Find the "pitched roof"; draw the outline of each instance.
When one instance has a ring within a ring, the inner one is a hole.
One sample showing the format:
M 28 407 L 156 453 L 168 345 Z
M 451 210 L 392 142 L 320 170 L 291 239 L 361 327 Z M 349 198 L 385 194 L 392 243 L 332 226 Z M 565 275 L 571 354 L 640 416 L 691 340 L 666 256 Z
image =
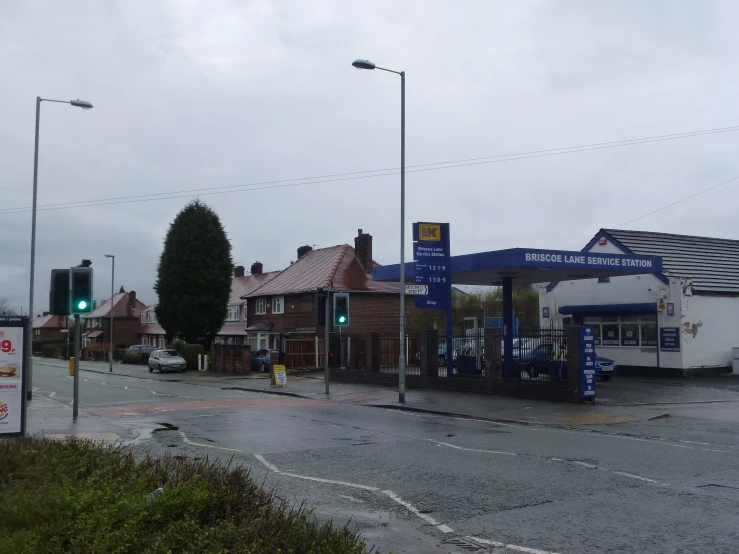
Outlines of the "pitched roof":
M 606 233 L 632 253 L 638 255 L 650 255 L 663 257 L 663 273 L 668 276 L 688 278 L 692 280 L 694 292 L 717 293 L 739 293 L 739 240 L 723 239 L 651 232 L 610 229 L 601 229 L 600 233 Z
M 228 304 L 230 306 L 239 305 L 243 303 L 243 298 L 278 275 L 280 271 L 273 271 L 259 274 L 233 278 L 232 283 L 231 292 Z
M 129 317 L 129 313 L 128 304 L 130 296 L 130 292 L 119 292 L 114 295 L 113 300 L 113 317 Z M 85 318 L 94 318 L 109 317 L 111 309 L 111 300 L 108 299 L 91 313 L 82 317 Z M 146 309 L 147 305 L 136 298 L 136 306 L 134 307 L 132 317 L 138 317 L 142 310 Z
M 59 329 L 66 328 L 71 321 L 67 318 L 68 322 L 65 322 L 65 316 L 53 315 L 43 315 L 34 319 L 33 324 L 34 329 L 46 328 L 49 329 Z
M 265 284 L 245 296 L 252 297 L 302 293 L 315 291 L 320 288 L 328 289 L 331 285 L 336 290 L 386 292 L 390 293 L 399 291 L 399 284 L 390 282 L 375 282 L 363 270 L 360 263 L 356 258 L 354 248 L 346 244 L 310 251 Z

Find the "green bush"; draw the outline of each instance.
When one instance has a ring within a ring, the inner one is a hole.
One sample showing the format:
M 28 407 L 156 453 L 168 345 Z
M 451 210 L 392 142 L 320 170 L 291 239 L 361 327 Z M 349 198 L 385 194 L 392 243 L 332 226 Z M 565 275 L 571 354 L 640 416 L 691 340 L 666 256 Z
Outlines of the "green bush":
M 136 365 L 140 364 L 140 357 L 137 352 L 130 350 L 126 350 L 121 359 L 121 364 L 129 364 Z
M 122 347 L 118 347 L 120 348 L 114 348 L 113 353 L 113 360 L 118 361 L 122 360 L 126 352 L 126 349 Z
M 187 363 L 187 370 L 198 370 L 198 355 L 204 355 L 204 346 L 197 344 L 181 344 L 181 350 L 178 350 Z
M 0 440 L 0 552 L 52 554 L 90 552 L 131 554 L 152 553 L 219 552 L 318 554 L 364 554 L 367 547 L 355 533 L 345 528 L 334 529 L 330 524 L 319 525 L 303 507 L 294 509 L 254 483 L 245 468 L 232 469 L 225 463 L 171 457 L 136 459 L 130 450 L 107 448 L 76 440 L 66 443 L 33 439 Z M 161 494 L 150 494 L 161 486 Z

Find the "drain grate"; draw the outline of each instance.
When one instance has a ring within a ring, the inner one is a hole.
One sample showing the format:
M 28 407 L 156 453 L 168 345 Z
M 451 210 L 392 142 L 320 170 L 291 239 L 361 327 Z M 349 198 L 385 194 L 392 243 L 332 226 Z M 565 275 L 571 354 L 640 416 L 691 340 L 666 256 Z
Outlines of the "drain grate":
M 458 537 L 453 537 L 444 542 L 447 544 L 452 545 L 460 547 L 463 551 L 479 554 L 485 554 L 490 552 L 488 549 L 479 544 L 464 538 Z

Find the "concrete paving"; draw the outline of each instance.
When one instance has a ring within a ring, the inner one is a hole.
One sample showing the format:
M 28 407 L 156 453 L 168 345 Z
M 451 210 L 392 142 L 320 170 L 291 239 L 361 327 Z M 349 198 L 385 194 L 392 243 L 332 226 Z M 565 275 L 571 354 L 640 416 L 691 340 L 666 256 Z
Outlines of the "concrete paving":
M 408 391 L 408 407 L 437 409 L 423 412 L 400 409 L 394 390 L 363 385 L 333 384 L 329 399 L 322 395 L 323 382 L 306 376 L 290 376 L 286 391 L 300 396 L 266 395 L 268 383 L 262 379 L 238 380 L 207 375 L 176 374 L 150 377 L 145 369 L 142 375 L 111 375 L 90 370 L 81 374 L 81 406 L 85 430 L 120 432 L 134 447 L 156 454 L 219 458 L 248 466 L 257 480 L 275 488 L 283 498 L 316 506 L 315 517 L 354 525 L 383 552 L 468 552 L 458 541 L 473 541 L 491 552 L 566 553 L 612 553 L 735 552 L 739 534 L 735 513 L 739 502 L 739 445 L 731 379 L 682 385 L 682 403 L 648 405 L 568 405 L 438 391 Z M 36 364 L 30 429 L 61 429 L 71 395 L 71 381 L 62 364 Z M 671 386 L 652 386 L 625 379 L 623 387 L 657 404 L 664 397 L 676 400 Z M 633 414 L 621 423 L 608 423 L 602 414 Z M 596 423 L 562 421 L 573 413 L 591 417 Z M 666 408 L 670 416 L 651 420 L 646 414 L 663 415 Z M 693 390 L 702 403 L 697 405 L 686 391 Z

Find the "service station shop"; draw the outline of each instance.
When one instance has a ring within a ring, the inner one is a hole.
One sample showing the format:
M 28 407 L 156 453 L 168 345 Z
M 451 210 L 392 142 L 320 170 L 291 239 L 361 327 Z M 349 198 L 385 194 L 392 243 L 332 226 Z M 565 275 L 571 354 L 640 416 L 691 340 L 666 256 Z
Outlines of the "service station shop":
M 515 248 L 503 250 L 448 257 L 450 282 L 454 284 L 492 286 L 501 286 L 503 294 L 503 320 L 505 329 L 513 329 L 513 313 L 512 292 L 514 286 L 534 284 L 551 281 L 569 282 L 596 282 L 608 279 L 624 278 L 637 279 L 643 274 L 653 272 L 662 273 L 662 261 L 659 257 L 607 252 L 590 253 L 584 252 Z M 399 281 L 399 264 L 376 267 L 373 271 L 373 280 Z M 509 367 L 512 361 L 513 337 L 511 333 L 505 333 L 503 350 L 504 367 Z M 405 276 L 408 281 L 416 282 L 416 262 L 405 263 Z M 551 318 L 548 314 L 541 326 L 549 326 Z M 597 348 L 600 356 L 607 356 Z M 555 308 L 547 306 L 551 311 Z
M 601 263 L 610 256 L 619 255 L 660 257 L 662 267 L 641 267 L 639 274 L 596 278 L 578 279 L 574 275 L 564 279 L 553 279 L 539 290 L 540 325 L 584 324 L 594 327 L 596 350 L 599 355 L 615 360 L 621 369 L 628 369 L 637 374 L 688 375 L 708 371 L 727 371 L 732 365 L 732 347 L 739 345 L 739 241 L 658 233 L 601 229 L 579 254 L 589 262 Z

